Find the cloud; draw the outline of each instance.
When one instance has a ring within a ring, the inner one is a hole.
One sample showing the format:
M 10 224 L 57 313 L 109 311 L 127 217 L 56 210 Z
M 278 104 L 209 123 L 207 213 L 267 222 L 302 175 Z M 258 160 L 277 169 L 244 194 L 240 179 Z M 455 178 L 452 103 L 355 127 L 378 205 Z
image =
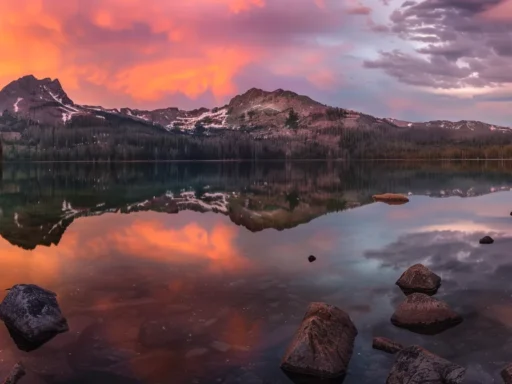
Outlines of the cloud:
M 182 2 L 157 0 L 149 4 L 140 0 L 91 0 L 86 8 L 80 0 L 71 0 L 64 5 L 51 0 L 21 0 L 15 3 L 1 3 L 0 10 L 2 16 L 0 50 L 7 52 L 0 66 L 0 82 L 5 83 L 28 73 L 41 77 L 58 77 L 76 102 L 113 105 L 119 99 L 146 105 L 158 103 L 171 95 L 177 98 L 199 99 L 210 94 L 218 104 L 240 91 L 233 79 L 251 65 L 261 65 L 274 68 L 291 52 L 296 57 L 288 61 L 294 74 L 305 77 L 313 84 L 322 87 L 336 77 L 329 56 L 317 54 L 324 48 L 323 39 L 334 35 L 340 28 L 346 15 L 353 13 L 360 14 L 364 9 L 349 11 L 337 2 L 308 0 L 293 3 L 289 0 L 193 0 Z M 316 74 L 311 74 L 311 65 L 302 59 L 312 55 L 323 56 L 315 65 Z M 97 87 L 102 90 L 98 100 Z M 92 99 L 93 88 L 96 98 Z
M 473 88 L 497 89 L 512 83 L 512 74 L 509 69 L 512 64 L 512 49 L 510 45 L 512 31 L 510 23 L 497 23 L 488 17 L 481 15 L 493 15 L 495 9 L 502 7 L 505 3 L 500 0 L 424 0 L 416 3 L 408 1 L 392 13 L 390 29 L 393 33 L 410 44 L 414 52 L 406 52 L 402 49 L 381 52 L 379 58 L 365 61 L 366 68 L 380 69 L 402 83 L 439 89 L 467 89 L 471 94 Z
M 482 16 L 489 19 L 493 20 L 502 21 L 512 21 L 512 0 L 503 0 L 503 1 L 492 7 L 483 12 Z

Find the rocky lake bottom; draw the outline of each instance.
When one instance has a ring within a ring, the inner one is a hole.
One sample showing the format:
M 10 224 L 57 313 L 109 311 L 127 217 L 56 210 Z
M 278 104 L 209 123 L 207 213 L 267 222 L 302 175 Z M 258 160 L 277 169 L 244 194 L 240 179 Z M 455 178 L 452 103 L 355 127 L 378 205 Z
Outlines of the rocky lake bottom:
M 280 368 L 281 360 L 311 302 L 324 302 L 338 307 L 349 314 L 358 331 L 344 384 L 384 384 L 396 357 L 371 348 L 374 336 L 386 337 L 407 346 L 415 344 L 467 369 L 464 383 L 501 383 L 500 372 L 512 359 L 512 181 L 512 163 L 469 163 L 397 164 L 295 164 L 120 165 L 116 168 L 86 165 L 26 165 L 4 164 L 0 197 L 0 290 L 22 283 L 37 284 L 55 292 L 70 329 L 29 353 L 18 349 L 5 326 L 0 326 L 0 375 L 4 378 L 15 363 L 21 361 L 28 372 L 20 384 L 86 383 L 207 384 L 313 383 L 303 378 L 288 377 Z M 390 318 L 405 296 L 395 282 L 406 269 L 420 262 L 443 279 L 435 298 L 446 302 L 464 321 L 436 335 L 418 334 L 391 324 Z M 399 206 L 372 201 L 372 194 L 389 192 L 406 194 L 410 201 Z M 488 234 L 495 243 L 482 245 L 478 241 Z

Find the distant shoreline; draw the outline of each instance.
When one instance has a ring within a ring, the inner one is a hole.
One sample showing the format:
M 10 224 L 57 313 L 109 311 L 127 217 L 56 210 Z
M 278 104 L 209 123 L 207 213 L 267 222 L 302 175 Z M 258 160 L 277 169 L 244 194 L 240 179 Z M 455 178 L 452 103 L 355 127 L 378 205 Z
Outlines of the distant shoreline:
M 374 159 L 260 159 L 256 160 L 250 159 L 232 159 L 220 160 L 216 159 L 208 160 L 115 160 L 111 161 L 99 160 L 67 160 L 69 161 L 55 160 L 2 160 L 3 163 L 89 163 L 107 164 L 116 163 L 260 163 L 283 162 L 356 162 L 373 162 L 377 161 L 394 162 L 463 162 L 469 161 L 473 162 L 504 161 L 512 161 L 512 158 L 506 158 L 502 159 L 498 158 L 488 159 L 473 158 L 463 159 L 451 159 L 447 158 L 431 159 L 414 158 L 408 159 L 399 158 L 395 159 L 386 159 L 376 158 Z

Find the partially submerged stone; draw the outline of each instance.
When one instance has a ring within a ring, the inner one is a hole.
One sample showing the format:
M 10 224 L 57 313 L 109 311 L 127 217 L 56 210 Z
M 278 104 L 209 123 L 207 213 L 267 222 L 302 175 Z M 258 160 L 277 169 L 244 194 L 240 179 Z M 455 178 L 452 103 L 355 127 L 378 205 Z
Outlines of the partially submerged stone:
M 462 383 L 465 375 L 465 368 L 452 363 L 418 346 L 412 346 L 399 351 L 394 364 L 387 379 L 386 384 L 423 384 L 427 383 L 432 384 L 458 384 Z
M 29 345 L 39 346 L 58 334 L 69 330 L 67 322 L 60 310 L 55 293 L 32 284 L 20 284 L 12 287 L 0 305 L 0 319 L 4 321 L 9 331 L 17 343 L 25 341 Z M 19 347 L 22 349 L 29 350 L 34 348 L 27 347 L 27 349 Z
M 287 350 L 282 360 L 281 367 L 284 371 L 324 378 L 337 378 L 345 375 L 353 352 L 354 340 L 358 333 L 348 314 L 334 306 L 319 302 L 310 304 L 301 324 Z
M 397 308 L 391 318 L 391 322 L 396 326 L 408 329 L 414 332 L 425 334 L 437 334 L 462 322 L 462 317 L 453 311 L 447 303 L 433 298 L 423 293 L 413 293 L 405 298 L 405 299 Z
M 441 278 L 422 264 L 415 264 L 406 270 L 397 281 L 396 283 L 406 295 L 416 292 L 423 293 L 430 295 L 435 295 L 441 284 Z
M 310 262 L 314 262 L 316 259 L 317 258 L 313 255 L 310 255 L 308 258 L 309 263 Z
M 395 204 L 398 205 L 407 203 L 409 200 L 407 196 L 400 194 L 390 193 L 386 193 L 384 194 L 380 194 L 374 195 L 372 196 L 374 200 L 374 201 L 387 203 L 393 205 Z
M 20 363 L 16 363 L 12 369 L 11 370 L 8 377 L 7 377 L 3 383 L 4 384 L 15 384 L 19 382 L 22 377 L 24 377 L 26 373 L 24 366 Z
M 480 239 L 479 243 L 482 244 L 491 244 L 495 241 L 489 236 L 486 236 L 481 239 Z
M 503 380 L 505 384 L 512 384 L 512 363 L 510 364 L 509 364 L 505 367 L 503 369 L 500 373 Z
M 373 340 L 372 347 L 375 349 L 383 351 L 392 354 L 394 354 L 398 352 L 403 349 L 405 347 L 401 344 L 384 337 L 374 337 Z

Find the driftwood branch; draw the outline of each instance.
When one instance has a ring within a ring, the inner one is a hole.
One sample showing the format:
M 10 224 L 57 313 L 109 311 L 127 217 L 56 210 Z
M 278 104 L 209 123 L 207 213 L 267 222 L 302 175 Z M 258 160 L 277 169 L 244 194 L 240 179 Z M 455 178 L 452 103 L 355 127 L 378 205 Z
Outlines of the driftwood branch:
M 21 363 L 18 363 L 14 365 L 14 366 L 11 370 L 10 374 L 9 375 L 3 383 L 4 384 L 15 384 L 26 374 L 25 369 Z

